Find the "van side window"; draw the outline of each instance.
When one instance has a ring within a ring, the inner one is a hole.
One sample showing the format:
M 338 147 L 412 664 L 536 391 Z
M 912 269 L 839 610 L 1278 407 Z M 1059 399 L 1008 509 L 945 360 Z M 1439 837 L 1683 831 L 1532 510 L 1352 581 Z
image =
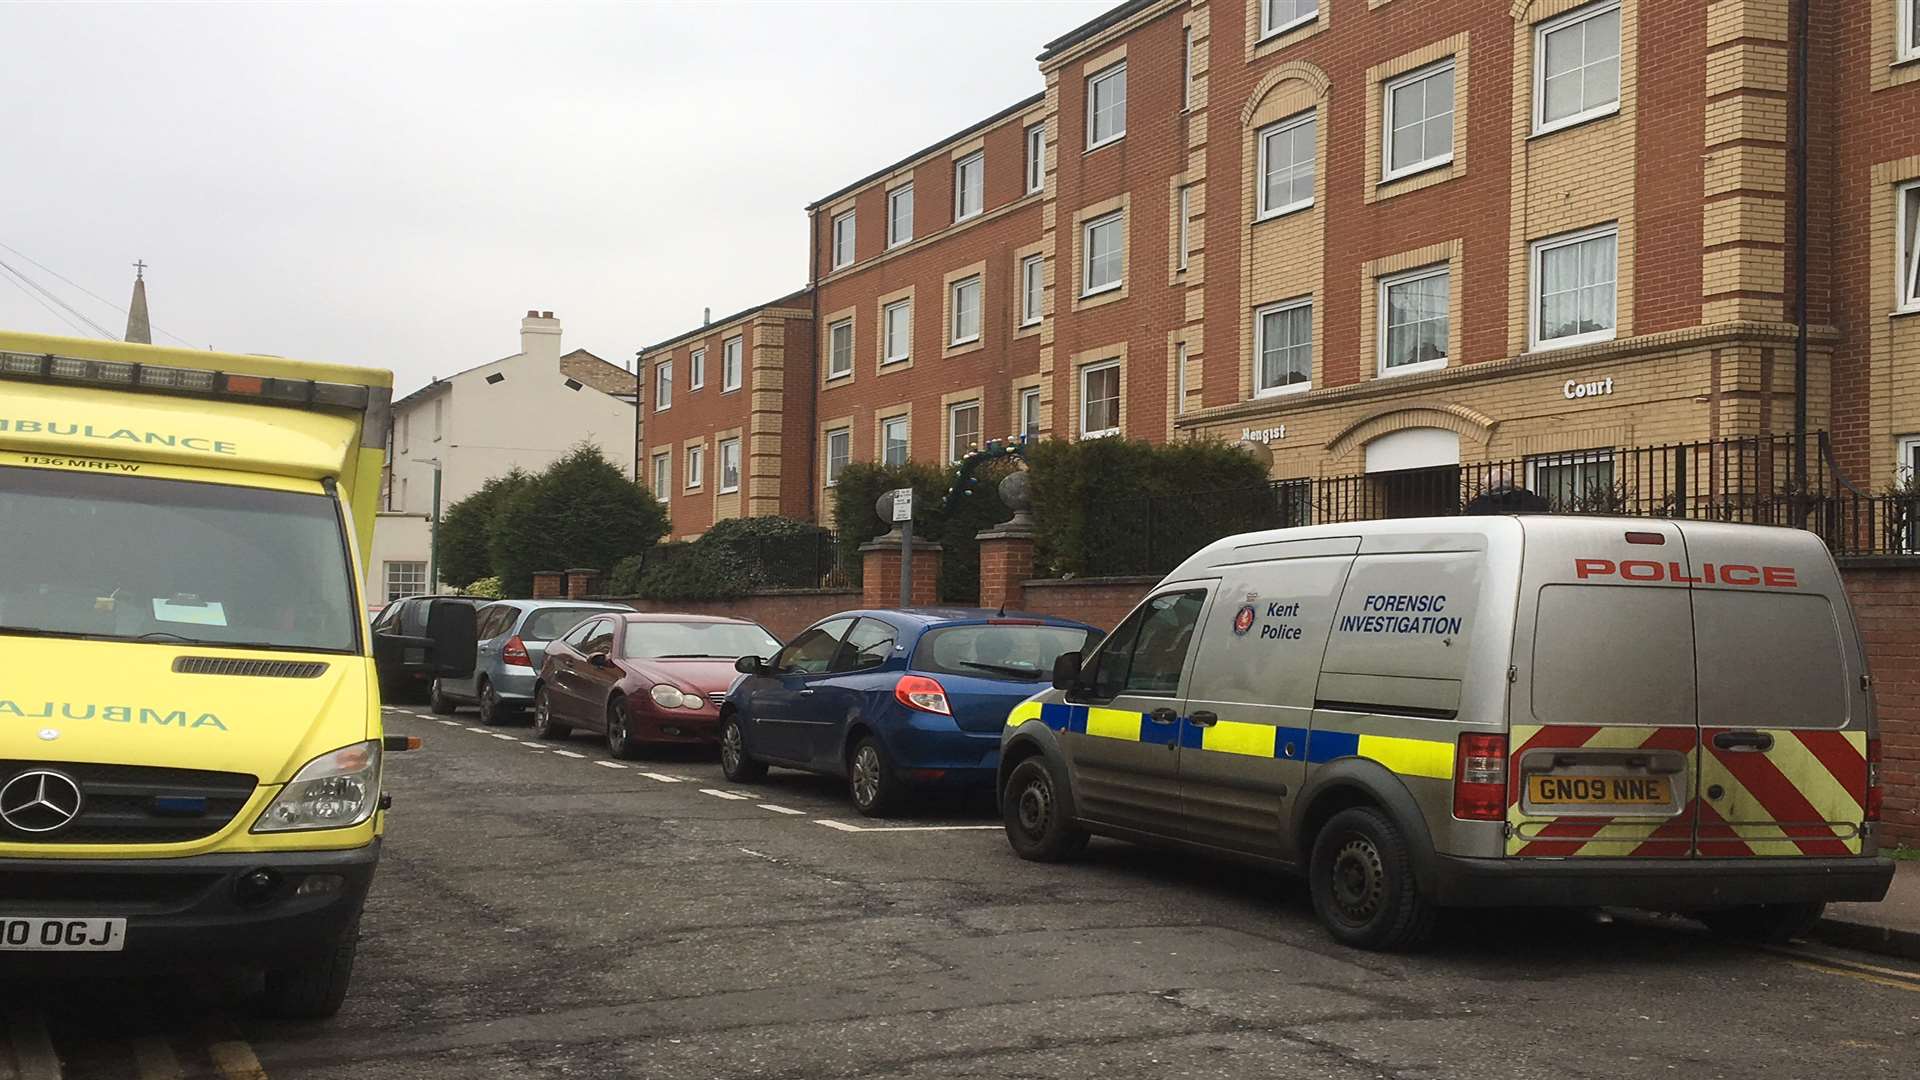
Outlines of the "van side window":
M 1180 676 L 1205 599 L 1205 591 L 1195 590 L 1158 595 L 1127 619 L 1102 648 L 1091 682 L 1095 698 L 1110 699 L 1125 694 L 1172 696 L 1178 692 Z

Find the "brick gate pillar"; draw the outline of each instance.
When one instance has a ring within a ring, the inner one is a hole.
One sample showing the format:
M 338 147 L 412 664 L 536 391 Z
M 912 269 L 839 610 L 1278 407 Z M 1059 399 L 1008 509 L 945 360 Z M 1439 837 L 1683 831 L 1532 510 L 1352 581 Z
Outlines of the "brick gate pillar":
M 556 599 L 563 598 L 565 594 L 565 574 L 558 570 L 541 570 L 532 572 L 532 599 Z
M 867 543 L 859 549 L 863 562 L 863 605 L 870 608 L 890 608 L 899 606 L 902 562 L 900 535 L 896 530 Z M 912 546 L 913 580 L 911 602 L 913 606 L 930 606 L 936 603 L 943 550 L 940 544 L 915 540 Z
M 980 578 L 979 607 L 1004 609 L 1024 607 L 1024 582 L 1033 577 L 1035 558 L 1035 535 L 1032 529 L 1015 525 L 1011 522 L 978 533 Z
M 566 596 L 570 599 L 583 599 L 597 591 L 600 574 L 598 570 L 587 568 L 570 568 L 565 573 L 565 582 Z

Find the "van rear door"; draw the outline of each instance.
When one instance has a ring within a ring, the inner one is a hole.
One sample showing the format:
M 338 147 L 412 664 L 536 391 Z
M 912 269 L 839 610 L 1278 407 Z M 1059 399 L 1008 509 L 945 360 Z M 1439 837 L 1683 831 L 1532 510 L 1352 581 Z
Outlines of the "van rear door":
M 1558 518 L 1521 518 L 1526 535 L 1513 653 L 1507 854 L 1525 857 L 1688 857 L 1692 854 L 1699 736 L 1695 705 L 1695 674 L 1689 560 L 1679 527 L 1669 522 Z
M 1866 744 L 1870 714 L 1863 665 L 1839 574 L 1819 539 L 1803 531 L 1689 522 L 1680 526 L 1696 569 L 1691 585 L 1702 740 L 1698 853 L 1704 857 L 1797 857 L 1860 854 L 1867 785 Z

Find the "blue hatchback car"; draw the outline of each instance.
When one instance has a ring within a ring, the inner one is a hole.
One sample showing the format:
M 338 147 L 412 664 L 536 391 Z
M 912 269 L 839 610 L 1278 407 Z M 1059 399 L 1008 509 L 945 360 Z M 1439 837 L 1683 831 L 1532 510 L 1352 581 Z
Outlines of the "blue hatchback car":
M 729 691 L 720 718 L 722 767 L 729 781 L 745 783 L 763 778 L 770 764 L 847 778 L 854 806 L 868 816 L 882 816 L 901 805 L 909 788 L 993 788 L 1001 734 L 1011 709 L 1048 683 L 1057 655 L 1090 650 L 1103 632 L 1072 620 L 980 609 L 854 610 L 833 615 L 802 632 L 773 658 L 743 657 L 737 666 L 745 675 Z

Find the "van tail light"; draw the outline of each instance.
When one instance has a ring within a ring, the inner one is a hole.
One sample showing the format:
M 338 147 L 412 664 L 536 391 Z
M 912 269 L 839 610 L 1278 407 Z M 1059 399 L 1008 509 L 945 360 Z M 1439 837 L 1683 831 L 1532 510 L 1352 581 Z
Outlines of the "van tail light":
M 906 675 L 900 679 L 895 688 L 896 698 L 910 709 L 951 716 L 951 709 L 944 688 L 934 679 L 916 675 Z
M 1456 818 L 1467 820 L 1500 821 L 1506 818 L 1508 779 L 1508 743 L 1505 734 L 1465 733 L 1458 738 L 1453 813 Z
M 516 635 L 509 639 L 502 650 L 501 657 L 504 664 L 528 667 L 532 666 L 529 654 L 523 640 Z
M 1883 804 L 1883 788 L 1880 781 L 1880 770 L 1882 759 L 1882 745 L 1880 737 L 1868 737 L 1866 745 L 1867 779 L 1867 787 L 1864 808 L 1864 821 L 1869 822 L 1881 821 Z

